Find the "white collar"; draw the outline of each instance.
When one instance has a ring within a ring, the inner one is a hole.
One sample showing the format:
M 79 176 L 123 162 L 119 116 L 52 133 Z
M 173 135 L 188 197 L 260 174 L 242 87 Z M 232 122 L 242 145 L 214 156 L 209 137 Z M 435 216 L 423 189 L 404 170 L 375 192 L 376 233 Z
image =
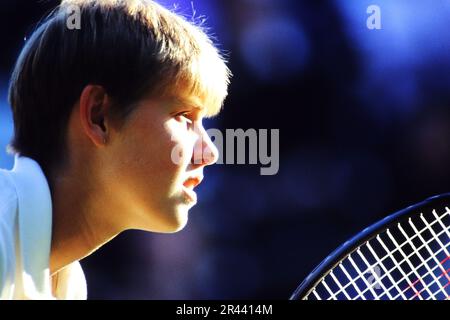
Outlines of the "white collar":
M 16 251 L 20 260 L 20 282 L 23 292 L 24 298 L 31 299 L 54 299 L 51 285 L 49 264 L 52 232 L 52 203 L 50 189 L 46 178 L 39 164 L 33 159 L 16 155 L 14 167 L 9 173 L 15 186 L 18 199 L 18 234 L 19 244 Z M 79 262 L 75 261 L 67 266 L 58 273 L 58 287 L 56 291 L 56 299 L 79 299 L 83 300 L 87 298 L 87 288 L 84 273 Z
M 23 285 L 31 296 L 46 296 L 51 290 L 49 263 L 51 242 L 52 226 L 52 205 L 50 189 L 45 176 L 41 168 L 37 162 L 29 158 L 15 155 L 15 163 L 11 173 L 16 188 L 18 199 L 18 217 L 20 246 L 20 250 L 23 273 Z

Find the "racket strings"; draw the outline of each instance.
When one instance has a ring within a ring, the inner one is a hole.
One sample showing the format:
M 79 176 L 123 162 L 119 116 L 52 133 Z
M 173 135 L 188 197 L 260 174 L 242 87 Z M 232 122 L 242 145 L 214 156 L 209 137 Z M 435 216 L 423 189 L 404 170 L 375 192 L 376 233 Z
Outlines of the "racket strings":
M 370 284 L 366 285 L 367 289 L 363 291 L 357 289 L 358 293 L 357 297 L 353 297 L 353 299 L 361 298 L 365 300 L 364 294 L 369 290 L 372 292 L 372 297 L 367 297 L 370 299 L 382 299 L 383 295 L 387 295 L 389 299 L 396 300 L 400 295 L 404 299 L 408 299 L 404 294 L 408 289 L 412 288 L 412 290 L 415 290 L 415 284 L 419 281 L 417 280 L 403 290 L 399 290 L 398 284 L 402 282 L 400 281 L 397 282 L 392 280 L 390 281 L 394 284 L 388 288 L 384 287 L 383 282 L 380 281 L 384 278 L 378 278 L 377 281 L 383 288 L 383 293 L 379 295 L 375 293 L 375 292 Z M 335 282 L 343 288 L 335 293 L 329 292 L 332 290 L 327 289 L 332 299 L 336 299 L 336 297 L 341 291 L 347 292 L 346 290 L 348 286 L 342 287 L 342 284 L 339 282 Z M 435 281 L 431 281 L 427 289 L 434 283 L 444 275 L 447 275 L 448 270 L 437 277 Z M 393 298 L 390 291 L 394 286 L 399 294 Z M 408 277 L 414 272 L 410 272 L 407 276 L 403 274 L 404 279 L 409 279 Z M 423 288 L 420 292 L 414 291 L 415 294 L 414 297 L 419 295 L 423 290 Z M 356 288 L 358 288 L 357 284 L 356 286 L 353 280 L 352 285 Z M 435 291 L 430 297 L 434 297 L 436 293 Z M 313 295 L 317 296 L 317 292 L 315 290 Z M 440 290 L 448 286 L 448 283 Z M 346 297 L 348 300 L 349 296 L 347 293 Z M 434 267 L 432 270 L 433 271 L 438 267 Z M 419 296 L 420 300 L 423 296 Z M 324 283 L 326 287 L 326 280 Z M 362 279 L 366 281 L 364 277 Z
M 400 291 L 398 286 L 399 282 L 393 281 L 391 274 L 394 269 L 398 269 L 402 275 L 403 279 L 407 279 L 410 277 L 414 270 L 406 274 L 402 271 L 404 270 L 399 266 L 414 255 L 414 252 L 406 257 L 402 260 L 398 261 L 393 257 L 393 253 L 397 250 L 401 249 L 401 247 L 405 245 L 406 241 L 404 244 L 400 245 L 397 244 L 399 248 L 396 249 L 391 252 L 390 251 L 378 235 L 377 240 L 383 247 L 388 254 L 383 259 L 379 259 L 379 258 L 371 247 L 369 241 L 366 245 L 377 260 L 378 264 L 383 270 L 386 275 L 378 279 L 376 279 L 378 284 L 382 284 L 383 277 L 388 277 L 393 285 L 387 289 L 383 288 L 385 292 L 379 296 L 377 294 L 373 294 L 374 298 L 382 298 L 383 294 L 387 294 L 391 298 L 396 299 L 400 294 L 405 300 L 407 297 L 401 294 L 407 290 L 405 289 Z M 387 258 L 391 258 L 394 263 L 395 267 L 388 270 L 384 266 L 383 261 L 387 259 Z M 394 297 L 390 296 L 389 291 L 394 287 L 401 293 Z M 426 245 L 435 239 L 431 239 L 418 248 L 416 249 L 418 250 L 422 249 Z M 417 268 L 422 266 L 432 258 L 430 257 L 417 266 Z M 364 274 L 370 271 L 369 269 L 375 266 L 371 266 L 365 271 L 360 274 Z M 444 246 L 443 249 L 436 252 L 436 254 L 446 249 Z M 377 273 L 374 273 L 375 278 L 377 277 Z M 360 249 L 357 253 L 361 255 Z M 443 230 L 440 234 L 446 233 Z M 362 292 L 365 293 L 368 289 Z M 372 285 L 368 287 L 371 289 Z M 366 261 L 366 265 L 369 265 Z
M 407 239 L 404 244 L 400 245 L 397 242 L 397 246 L 400 247 L 398 251 L 402 253 L 403 260 L 399 261 L 395 259 L 392 260 L 396 262 L 396 266 L 399 271 L 403 271 L 399 266 L 404 262 L 406 262 L 412 271 L 405 275 L 405 273 L 401 272 L 403 279 L 412 279 L 409 277 L 413 274 L 418 280 L 411 283 L 414 285 L 409 285 L 403 290 L 398 290 L 398 284 L 401 282 L 395 282 L 391 280 L 394 285 L 387 289 L 383 288 L 384 292 L 379 296 L 374 296 L 375 299 L 382 298 L 384 294 L 388 295 L 390 299 L 397 299 L 400 295 L 404 299 L 408 299 L 404 294 L 408 289 L 412 289 L 415 293 L 413 297 L 417 297 L 422 300 L 422 295 L 418 296 L 426 289 L 430 299 L 435 297 L 436 292 L 431 293 L 430 288 L 433 283 L 437 283 L 441 287 L 441 291 L 443 291 L 438 280 L 444 275 L 446 274 L 444 270 L 442 274 L 438 277 L 435 276 L 433 272 L 435 269 L 441 265 L 441 263 L 437 264 L 434 268 L 430 269 L 428 265 L 429 260 L 433 259 L 434 255 L 430 253 L 430 257 L 428 259 L 424 259 L 422 255 L 418 254 L 420 249 L 424 247 L 428 247 L 428 243 L 434 240 L 434 239 L 424 242 L 424 245 L 418 247 L 414 247 L 408 236 Z M 424 276 L 430 275 L 435 279 L 426 281 L 430 284 L 424 287 L 420 292 L 416 291 L 415 288 L 416 283 L 420 281 L 420 277 L 417 273 L 417 269 L 423 266 L 428 272 Z M 415 254 L 423 261 L 417 267 L 413 267 L 409 261 L 411 256 Z M 401 249 L 406 243 L 410 244 L 413 249 L 413 253 L 407 256 Z M 389 295 L 390 290 L 395 286 L 399 293 L 397 296 L 393 297 Z M 390 274 L 394 268 L 390 269 L 386 275 L 390 275 Z M 376 240 L 382 241 L 379 236 Z M 420 236 L 421 234 L 416 231 L 417 235 Z M 390 239 L 394 238 L 391 234 Z M 439 237 L 434 237 L 438 240 L 439 240 Z M 445 245 L 442 249 L 446 249 Z M 440 250 L 437 254 L 444 250 Z M 440 233 L 447 233 L 445 231 Z M 393 242 L 395 243 L 395 238 Z M 370 242 L 368 246 L 370 247 Z
M 445 212 L 439 216 L 434 209 L 429 215 L 420 214 L 415 220 L 410 218 L 404 225 L 399 224 L 379 234 L 362 245 L 352 252 L 340 263 L 321 279 L 316 287 L 304 299 L 331 299 L 335 300 L 346 299 L 363 299 L 387 299 L 391 300 L 402 299 L 406 300 L 415 299 L 425 300 L 436 299 L 448 299 L 450 294 L 450 229 L 450 209 L 446 208 Z
M 433 251 L 424 239 L 410 218 L 409 223 L 411 227 L 420 239 L 425 245 L 425 247 L 430 257 L 434 260 L 435 266 L 439 268 L 441 272 L 440 276 L 435 276 L 434 269 L 430 269 L 429 264 L 425 263 L 424 265 L 428 271 L 428 274 L 434 278 L 432 283 L 436 283 L 438 286 L 440 291 L 445 295 L 446 295 L 445 287 L 450 283 L 450 278 L 447 273 L 449 272 L 445 270 L 442 261 L 438 261 Z M 431 231 L 433 238 L 444 250 L 447 256 L 444 260 L 444 264 L 449 255 L 445 245 L 443 245 L 439 238 L 434 236 L 434 232 L 431 228 L 430 232 Z M 415 251 L 416 253 L 423 261 L 424 259 L 420 252 L 414 245 L 410 240 L 409 243 Z M 443 287 L 441 283 L 440 278 L 445 275 L 448 281 Z M 407 237 L 406 233 L 400 225 L 399 228 L 406 238 Z M 428 297 L 434 299 L 437 292 L 437 290 Z M 423 214 L 419 215 L 423 221 L 427 224 L 427 220 L 423 218 Z M 430 286 L 427 286 L 426 290 L 428 290 Z

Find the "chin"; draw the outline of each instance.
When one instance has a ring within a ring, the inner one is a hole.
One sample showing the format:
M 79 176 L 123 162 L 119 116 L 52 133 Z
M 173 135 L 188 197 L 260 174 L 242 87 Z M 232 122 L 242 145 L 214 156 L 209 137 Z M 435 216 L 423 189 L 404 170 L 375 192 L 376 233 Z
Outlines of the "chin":
M 169 215 L 168 215 L 164 222 L 161 226 L 161 230 L 158 230 L 158 232 L 165 233 L 175 233 L 185 228 L 188 222 L 188 210 L 185 208 L 180 208 L 173 213 Z

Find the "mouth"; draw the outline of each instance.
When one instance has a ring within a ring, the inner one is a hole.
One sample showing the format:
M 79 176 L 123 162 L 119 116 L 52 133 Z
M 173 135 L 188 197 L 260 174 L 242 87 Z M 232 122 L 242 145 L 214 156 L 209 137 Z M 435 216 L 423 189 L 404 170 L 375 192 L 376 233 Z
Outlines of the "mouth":
M 186 180 L 183 184 L 184 187 L 190 190 L 192 190 L 202 182 L 203 178 L 202 176 L 193 176 L 186 179 Z
M 183 192 L 184 194 L 186 199 L 190 202 L 196 203 L 197 201 L 197 195 L 194 189 L 197 186 L 202 182 L 203 178 L 202 176 L 192 176 L 194 177 L 189 177 L 183 184 Z
M 183 189 L 183 194 L 186 201 L 190 203 L 196 203 L 197 201 L 197 194 L 192 190 L 185 187 Z

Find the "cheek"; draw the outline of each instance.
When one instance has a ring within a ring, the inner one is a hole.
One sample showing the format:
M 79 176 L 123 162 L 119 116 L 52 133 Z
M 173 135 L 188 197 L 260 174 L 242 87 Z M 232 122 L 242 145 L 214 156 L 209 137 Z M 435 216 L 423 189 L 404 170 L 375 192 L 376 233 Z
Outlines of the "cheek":
M 160 197 L 164 194 L 171 193 L 171 189 L 176 189 L 183 177 L 183 175 L 191 160 L 195 142 L 195 138 L 192 133 L 187 132 L 180 124 L 169 120 L 165 122 L 161 121 L 158 125 L 155 120 L 153 124 L 145 123 L 137 123 L 133 128 L 134 130 L 121 142 L 120 155 L 117 154 L 116 160 L 120 160 L 123 170 L 127 175 L 123 178 L 132 179 L 132 185 L 142 185 L 142 190 L 150 190 L 155 197 Z
M 119 141 L 115 159 L 120 161 L 126 168 L 129 168 L 128 173 L 132 171 L 134 176 L 147 179 L 150 175 L 153 181 L 158 181 L 162 182 L 162 178 L 166 175 L 168 170 L 171 170 L 170 155 L 170 151 L 174 143 L 166 130 L 163 119 L 148 118 L 140 117 L 131 124 L 122 134 L 122 139 Z

